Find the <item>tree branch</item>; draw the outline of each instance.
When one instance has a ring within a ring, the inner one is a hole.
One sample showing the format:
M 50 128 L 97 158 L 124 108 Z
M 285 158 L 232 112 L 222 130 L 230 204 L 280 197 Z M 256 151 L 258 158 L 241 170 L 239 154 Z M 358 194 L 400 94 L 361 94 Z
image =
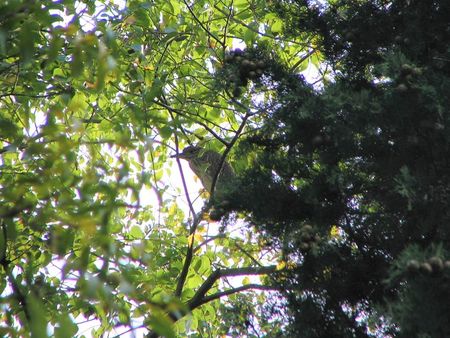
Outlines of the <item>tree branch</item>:
M 175 291 L 175 296 L 179 297 L 181 295 L 184 284 L 186 280 L 190 265 L 192 261 L 193 255 L 193 245 L 194 241 L 193 240 L 188 243 L 185 260 L 179 277 L 177 283 Z M 191 228 L 188 234 L 192 234 L 195 230 L 201 218 L 200 215 L 196 216 L 194 208 L 189 196 L 188 189 L 179 158 L 176 158 L 177 164 L 181 175 L 183 187 L 189 206 L 191 212 L 193 216 L 193 220 Z M 175 140 L 177 152 L 178 152 L 178 139 L 175 133 Z
M 197 252 L 201 247 L 206 245 L 210 242 L 220 238 L 225 238 L 227 234 L 221 233 L 219 235 L 213 236 L 207 239 L 201 243 L 197 245 L 194 249 L 194 252 Z
M 175 291 L 175 296 L 180 297 L 182 292 L 185 281 L 186 281 L 190 265 L 192 261 L 193 255 L 193 241 L 192 239 L 190 244 L 189 242 L 188 245 L 186 252 L 186 255 L 183 266 L 182 270 L 178 279 Z
M 231 141 L 228 144 L 222 156 L 219 164 L 218 169 L 213 178 L 211 186 L 211 200 L 214 196 L 215 190 L 215 186 L 219 175 L 221 171 L 226 158 L 231 149 L 236 142 L 245 126 L 246 123 L 248 119 L 251 115 L 251 113 L 247 112 L 245 116 L 243 118 L 240 125 Z
M 186 0 L 183 1 L 191 15 L 192 15 L 194 19 L 207 34 L 217 42 L 224 48 L 223 42 L 206 28 L 202 22 L 200 21 L 192 10 L 192 9 L 189 5 Z
M 261 267 L 246 267 L 226 269 L 218 269 L 213 272 L 204 282 L 197 291 L 196 293 L 188 303 L 189 308 L 193 309 L 205 303 L 204 299 L 207 292 L 210 290 L 217 280 L 224 277 L 242 276 L 249 275 L 260 275 L 269 274 L 277 271 L 277 266 L 263 266 Z
M 304 56 L 300 58 L 300 60 L 295 63 L 291 68 L 291 72 L 295 72 L 296 68 L 306 60 L 317 51 L 315 49 L 311 49 L 311 50 L 307 52 Z
M 249 284 L 234 288 L 233 288 L 212 294 L 213 295 L 206 296 L 200 299 L 197 303 L 193 304 L 189 304 L 191 310 L 197 308 L 202 305 L 220 298 L 231 295 L 237 293 L 249 290 L 258 290 L 281 291 L 283 287 L 279 286 L 269 286 L 257 284 Z
M 11 96 L 16 96 L 34 98 L 48 98 L 67 93 L 67 89 L 62 91 L 50 92 L 46 94 L 34 94 L 16 93 L 12 92 L 3 94 L 0 94 L 0 98 Z
M 197 120 L 193 120 L 194 122 L 199 124 L 203 127 L 218 140 L 226 146 L 230 145 L 222 138 L 212 129 L 205 123 L 202 122 Z M 162 102 L 158 101 L 154 101 L 156 104 L 161 106 L 167 109 L 172 112 L 185 117 L 188 117 L 187 114 L 178 109 L 176 109 Z
M 236 23 L 243 26 L 253 32 L 261 36 L 264 36 L 272 39 L 275 41 L 280 41 L 282 40 L 287 43 L 291 43 L 299 46 L 308 47 L 312 47 L 311 45 L 303 43 L 293 40 L 282 39 L 282 38 L 274 36 L 274 35 L 262 32 L 249 25 L 233 16 L 229 18 Z M 213 7 L 227 17 L 227 13 L 225 12 L 216 5 Z

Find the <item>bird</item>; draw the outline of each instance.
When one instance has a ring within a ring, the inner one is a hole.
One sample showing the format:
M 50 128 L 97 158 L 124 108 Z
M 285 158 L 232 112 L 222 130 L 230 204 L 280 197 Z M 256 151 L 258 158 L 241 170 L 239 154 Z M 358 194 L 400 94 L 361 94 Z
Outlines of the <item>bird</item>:
M 213 182 L 215 177 L 217 178 L 214 190 L 220 190 L 223 186 L 231 181 L 235 176 L 234 172 L 230 164 L 225 161 L 224 160 L 221 166 L 222 159 L 222 155 L 215 151 L 207 149 L 203 149 L 202 147 L 191 145 L 192 146 L 185 147 L 181 153 L 172 156 L 172 158 L 179 158 L 188 161 L 190 167 L 196 176 L 198 176 L 204 188 L 212 195 Z

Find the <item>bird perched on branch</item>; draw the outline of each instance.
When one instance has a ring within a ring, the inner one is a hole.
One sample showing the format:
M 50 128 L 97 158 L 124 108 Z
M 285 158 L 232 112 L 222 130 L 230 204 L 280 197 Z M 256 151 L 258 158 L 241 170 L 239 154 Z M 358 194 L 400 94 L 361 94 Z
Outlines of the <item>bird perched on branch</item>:
M 235 176 L 233 169 L 226 161 L 222 161 L 222 155 L 215 151 L 204 149 L 198 146 L 188 146 L 180 153 L 171 157 L 185 159 L 194 173 L 198 176 L 204 188 L 210 193 L 211 193 L 214 178 L 217 177 L 215 187 L 219 188 L 213 190 L 219 190 L 225 184 L 229 183 Z

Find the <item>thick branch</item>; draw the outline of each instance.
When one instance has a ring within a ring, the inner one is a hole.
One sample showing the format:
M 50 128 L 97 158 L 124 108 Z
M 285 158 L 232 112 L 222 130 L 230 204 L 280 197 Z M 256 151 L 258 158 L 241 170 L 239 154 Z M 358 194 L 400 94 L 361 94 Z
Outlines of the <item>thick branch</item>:
M 204 297 L 200 299 L 195 303 L 191 302 L 189 304 L 190 310 L 194 310 L 202 305 L 217 299 L 237 293 L 249 290 L 265 290 L 274 291 L 281 290 L 282 287 L 275 286 L 271 286 L 256 284 L 249 284 L 226 290 Z
M 192 299 L 188 302 L 188 306 L 192 309 L 197 307 L 205 303 L 204 299 L 206 294 L 213 286 L 218 279 L 225 277 L 241 276 L 250 275 L 260 275 L 269 274 L 277 271 L 277 266 L 264 266 L 262 267 L 247 267 L 227 269 L 218 269 L 213 272 L 205 281 L 200 287 L 195 294 Z
M 192 262 L 193 254 L 193 241 L 192 239 L 192 243 L 189 243 L 186 252 L 186 256 L 185 258 L 183 267 L 177 282 L 177 284 L 175 292 L 175 296 L 180 297 L 183 289 L 184 284 L 186 280 L 191 262 Z

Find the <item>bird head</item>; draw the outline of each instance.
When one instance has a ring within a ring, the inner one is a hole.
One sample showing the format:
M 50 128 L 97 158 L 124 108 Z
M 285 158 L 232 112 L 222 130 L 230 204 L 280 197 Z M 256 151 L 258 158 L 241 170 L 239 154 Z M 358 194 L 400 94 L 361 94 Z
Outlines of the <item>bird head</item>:
M 173 158 L 179 158 L 187 160 L 198 158 L 200 156 L 202 148 L 197 146 L 189 146 L 185 148 L 184 148 L 182 152 L 178 154 L 170 156 Z

